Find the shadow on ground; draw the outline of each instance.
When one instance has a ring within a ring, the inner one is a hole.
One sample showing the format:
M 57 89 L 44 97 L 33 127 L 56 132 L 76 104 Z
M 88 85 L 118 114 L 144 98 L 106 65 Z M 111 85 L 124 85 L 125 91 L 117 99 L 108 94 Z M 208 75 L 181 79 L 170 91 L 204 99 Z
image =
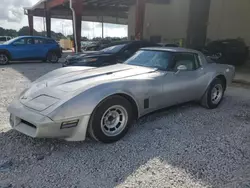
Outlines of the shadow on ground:
M 28 81 L 32 82 L 36 80 L 38 78 L 49 72 L 58 68 L 61 68 L 61 63 L 51 64 L 53 63 L 35 62 L 15 62 L 7 65 L 1 66 L 0 67 L 0 71 L 2 71 L 2 73 L 7 69 L 13 69 L 13 71 L 15 71 L 19 73 L 24 77 L 28 79 Z M 16 80 L 20 79 L 22 77 L 17 77 Z
M 65 57 L 71 53 L 64 53 L 58 63 L 55 64 L 43 62 L 41 61 L 20 61 L 11 62 L 7 65 L 0 65 L 0 73 L 2 70 L 2 74 L 5 69 L 12 69 L 18 72 L 30 81 L 32 82 L 34 81 L 38 78 L 51 71 L 62 67 L 62 63 L 65 61 Z M 16 79 L 18 79 L 17 77 Z
M 107 145 L 91 141 L 72 143 L 58 140 L 34 139 L 27 137 L 12 130 L 5 133 L 0 134 L 1 149 L 0 147 L 1 158 L 5 160 L 11 160 L 12 164 L 8 171 L 0 176 L 6 182 L 10 182 L 14 184 L 22 184 L 35 187 L 48 183 L 52 187 L 113 187 L 117 186 L 130 187 L 146 187 L 145 183 L 150 182 L 151 187 L 175 187 L 243 187 L 250 186 L 249 134 L 250 130 L 248 126 L 250 119 L 246 119 L 246 112 L 250 113 L 250 103 L 236 103 L 228 96 L 221 107 L 215 110 L 207 110 L 194 104 L 188 104 L 163 110 L 144 117 L 133 126 L 127 136 L 119 142 Z M 238 110 L 231 110 L 232 104 Z

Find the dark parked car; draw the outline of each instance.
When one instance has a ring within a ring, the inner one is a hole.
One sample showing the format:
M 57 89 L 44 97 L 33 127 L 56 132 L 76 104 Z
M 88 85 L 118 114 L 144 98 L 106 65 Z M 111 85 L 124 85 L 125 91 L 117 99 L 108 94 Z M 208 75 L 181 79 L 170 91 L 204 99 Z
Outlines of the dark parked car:
M 179 45 L 174 43 L 159 43 L 160 46 L 165 47 L 179 47 Z
M 127 41 L 123 42 L 118 42 L 112 43 L 108 45 L 103 49 L 99 51 L 91 52 L 86 52 L 67 57 L 65 62 L 62 67 L 71 66 L 85 66 L 98 67 L 116 64 L 117 63 L 121 63 L 125 61 L 129 58 L 137 51 L 141 48 L 145 47 L 149 47 L 160 46 L 157 44 L 145 41 Z
M 240 65 L 244 64 L 247 59 L 249 54 L 249 50 L 244 41 L 236 39 L 226 39 L 228 40 L 223 40 L 213 41 L 211 42 L 202 50 L 204 54 L 211 58 L 213 60 L 217 63 L 226 64 L 236 65 Z
M 42 37 L 28 36 L 24 36 L 22 37 L 18 37 L 8 41 L 0 45 L 0 65 L 4 65 L 10 62 L 8 61 L 33 60 L 39 60 L 48 61 L 53 63 L 57 63 L 62 53 L 61 49 L 58 43 L 54 40 L 50 38 Z
M 82 47 L 82 51 L 96 51 L 101 49 L 105 46 L 110 44 L 112 42 L 108 40 L 100 40 L 102 41 L 93 42 L 92 41 L 89 45 L 85 46 Z

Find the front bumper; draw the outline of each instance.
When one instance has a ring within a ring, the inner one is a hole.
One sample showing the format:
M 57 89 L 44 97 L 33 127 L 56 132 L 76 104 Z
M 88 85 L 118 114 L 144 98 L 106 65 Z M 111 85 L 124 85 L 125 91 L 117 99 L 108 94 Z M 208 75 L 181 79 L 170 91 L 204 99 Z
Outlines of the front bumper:
M 49 117 L 42 115 L 35 111 L 26 107 L 17 100 L 16 100 L 7 108 L 10 113 L 10 124 L 12 128 L 24 134 L 34 138 L 62 138 L 69 141 L 81 141 L 85 140 L 88 123 L 90 117 L 89 115 L 78 117 L 73 118 L 75 119 L 64 119 L 56 122 L 50 119 Z M 77 126 L 69 128 L 62 129 L 61 126 L 63 122 L 71 121 L 73 120 L 79 120 Z

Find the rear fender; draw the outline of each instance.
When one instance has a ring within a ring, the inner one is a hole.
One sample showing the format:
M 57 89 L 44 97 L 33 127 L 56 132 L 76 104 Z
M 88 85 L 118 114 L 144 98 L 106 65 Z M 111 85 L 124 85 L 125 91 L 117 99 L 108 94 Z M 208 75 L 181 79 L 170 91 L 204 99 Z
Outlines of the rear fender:
M 60 48 L 56 49 L 50 49 L 47 53 L 47 57 L 49 53 L 56 53 L 59 58 L 63 57 L 62 56 L 62 52 Z
M 227 78 L 223 72 L 216 72 L 218 73 L 211 74 L 209 78 L 209 83 L 208 81 L 204 91 L 203 90 L 203 94 L 205 94 L 209 88 L 210 84 L 218 77 L 220 76 L 224 76 L 226 79 L 227 86 L 228 84 L 229 83 L 231 82 L 228 82 L 230 80 L 227 80 Z
M 209 81 L 206 84 L 206 88 L 204 92 L 205 93 L 214 79 L 219 76 L 224 76 L 226 79 L 226 84 L 227 86 L 231 84 L 233 80 L 235 74 L 235 70 L 234 66 L 223 64 L 207 64 L 206 67 L 203 68 L 207 70 L 206 71 L 208 75 L 205 79 Z

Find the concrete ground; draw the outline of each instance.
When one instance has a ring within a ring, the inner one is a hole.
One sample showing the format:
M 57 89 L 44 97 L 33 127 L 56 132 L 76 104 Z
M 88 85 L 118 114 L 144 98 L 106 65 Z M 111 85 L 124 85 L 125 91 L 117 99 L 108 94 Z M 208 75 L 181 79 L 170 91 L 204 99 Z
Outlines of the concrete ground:
M 218 109 L 212 110 L 205 109 L 196 104 L 191 103 L 162 110 L 141 118 L 131 129 L 124 139 L 116 143 L 107 145 L 90 141 L 73 143 L 52 139 L 36 139 L 30 138 L 11 129 L 8 122 L 9 115 L 5 108 L 25 88 L 33 81 L 42 75 L 59 67 L 59 64 L 39 63 L 18 63 L 0 67 L 0 184 L 1 188 L 13 187 L 20 188 L 53 188 L 57 187 L 78 188 L 100 188 L 123 187 L 161 188 L 165 187 L 202 188 L 208 187 L 229 188 L 250 188 L 250 91 L 248 87 L 244 88 L 233 86 L 228 89 L 224 100 Z

